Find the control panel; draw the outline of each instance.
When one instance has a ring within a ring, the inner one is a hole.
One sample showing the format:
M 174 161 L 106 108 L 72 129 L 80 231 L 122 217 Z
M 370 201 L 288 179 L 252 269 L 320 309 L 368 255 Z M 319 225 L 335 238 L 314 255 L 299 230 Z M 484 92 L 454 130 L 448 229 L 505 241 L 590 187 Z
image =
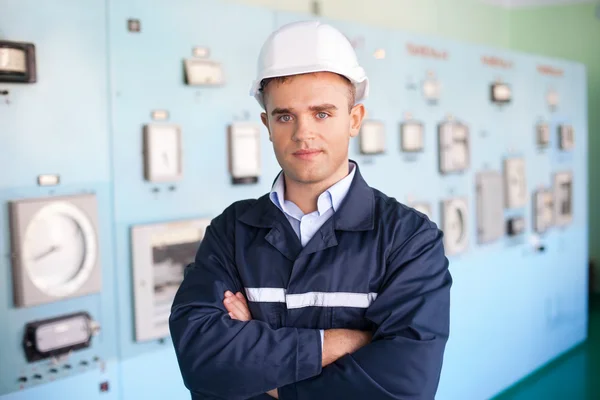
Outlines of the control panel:
M 223 2 L 139 5 L 114 1 L 72 6 L 67 17 L 61 8 L 40 2 L 35 14 L 18 2 L 0 15 L 0 141 L 5 169 L 0 175 L 0 224 L 5 230 L 0 241 L 0 292 L 5 294 L 0 309 L 0 400 L 20 400 L 27 398 L 61 399 L 67 386 L 87 400 L 128 400 L 140 398 L 189 398 L 175 360 L 168 325 L 171 304 L 188 266 L 192 264 L 210 221 L 233 202 L 267 194 L 281 168 L 274 153 L 271 133 L 261 120 L 262 109 L 248 93 L 263 41 L 275 28 L 307 16 Z M 349 139 L 348 152 L 368 184 L 428 217 L 443 233 L 444 250 L 455 281 L 452 306 L 455 334 L 469 344 L 485 337 L 508 346 L 483 353 L 460 347 L 445 359 L 445 368 L 456 370 L 497 360 L 505 382 L 520 380 L 523 371 L 499 352 L 536 350 L 531 365 L 545 363 L 552 355 L 539 350 L 574 343 L 585 325 L 582 278 L 587 270 L 587 171 L 586 74 L 581 64 L 314 16 L 339 28 L 351 41 L 372 85 L 365 105 L 369 112 L 356 137 Z M 482 368 L 443 384 L 439 397 L 472 398 L 471 382 L 493 382 Z M 570 299 L 547 330 L 546 302 L 558 293 Z M 514 326 L 522 326 L 518 336 L 511 335 Z M 507 319 L 496 325 L 498 314 Z

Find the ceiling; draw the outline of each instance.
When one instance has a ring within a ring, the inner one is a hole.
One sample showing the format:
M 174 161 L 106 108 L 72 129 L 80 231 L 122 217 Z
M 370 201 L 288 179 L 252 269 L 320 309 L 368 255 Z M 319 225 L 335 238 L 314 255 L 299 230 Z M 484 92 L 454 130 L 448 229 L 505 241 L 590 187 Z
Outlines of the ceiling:
M 586 3 L 594 3 L 594 0 L 479 0 L 485 3 L 492 4 L 509 8 L 526 7 L 536 7 L 563 4 Z

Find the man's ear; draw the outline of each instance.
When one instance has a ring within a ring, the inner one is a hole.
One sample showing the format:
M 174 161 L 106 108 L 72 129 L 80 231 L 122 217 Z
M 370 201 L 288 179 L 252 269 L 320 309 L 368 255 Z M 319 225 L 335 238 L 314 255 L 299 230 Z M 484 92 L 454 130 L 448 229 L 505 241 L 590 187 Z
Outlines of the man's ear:
M 361 125 L 366 113 L 365 108 L 363 104 L 358 104 L 351 108 L 350 115 L 350 121 L 351 125 L 350 134 L 351 137 L 356 137 L 360 131 Z
M 262 122 L 267 129 L 269 133 L 269 140 L 272 141 L 271 133 L 270 130 L 269 126 L 268 115 L 264 112 L 261 113 L 261 118 Z

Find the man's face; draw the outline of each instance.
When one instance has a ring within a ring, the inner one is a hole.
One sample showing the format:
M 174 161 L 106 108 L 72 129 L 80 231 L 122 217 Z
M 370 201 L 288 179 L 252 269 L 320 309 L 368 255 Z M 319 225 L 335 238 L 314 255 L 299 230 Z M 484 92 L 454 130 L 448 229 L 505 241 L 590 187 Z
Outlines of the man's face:
M 350 108 L 349 82 L 337 74 L 324 72 L 291 76 L 283 83 L 275 81 L 270 82 L 265 89 L 265 104 L 266 112 L 261 115 L 262 121 L 268 129 L 277 160 L 288 178 L 300 183 L 312 184 L 322 182 L 336 181 L 344 177 L 348 172 L 347 165 L 349 140 L 358 134 L 364 114 L 364 106 L 360 104 Z

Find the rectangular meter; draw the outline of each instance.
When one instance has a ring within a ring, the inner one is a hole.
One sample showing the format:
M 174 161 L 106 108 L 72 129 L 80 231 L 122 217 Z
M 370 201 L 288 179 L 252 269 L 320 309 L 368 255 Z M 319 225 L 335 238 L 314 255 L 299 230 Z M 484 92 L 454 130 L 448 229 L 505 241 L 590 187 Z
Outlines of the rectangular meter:
M 382 122 L 376 121 L 365 121 L 361 128 L 359 137 L 360 145 L 360 152 L 363 154 L 382 154 L 385 150 L 385 128 Z
M 36 67 L 35 46 L 31 43 L 17 42 L 0 40 L 0 82 L 25 83 L 34 83 L 37 79 Z
M 559 172 L 554 175 L 554 187 L 555 225 L 560 226 L 569 224 L 573 218 L 573 178 L 572 173 L 568 171 Z
M 507 84 L 503 83 L 495 83 L 491 85 L 491 98 L 492 102 L 497 103 L 509 103 L 511 100 L 511 89 Z
M 423 125 L 418 122 L 406 122 L 401 125 L 401 147 L 402 151 L 409 152 L 418 152 L 423 150 L 424 146 L 424 132 Z
M 505 195 L 505 203 L 507 208 L 519 208 L 523 207 L 527 204 L 528 198 L 526 174 L 525 159 L 521 157 L 512 157 L 504 160 L 504 165 Z
M 56 357 L 77 350 L 89 347 L 92 336 L 94 336 L 100 331 L 100 325 L 95 321 L 91 317 L 87 312 L 80 312 L 76 313 L 27 323 L 24 330 L 23 344 L 26 357 L 29 363 L 52 357 Z
M 232 179 L 232 183 L 237 184 L 257 183 L 261 172 L 260 129 L 259 124 L 248 122 L 236 122 L 229 126 L 228 134 L 229 156 L 229 169 Z
M 181 179 L 183 175 L 182 156 L 182 134 L 181 129 L 178 125 L 164 124 L 149 124 L 144 127 L 144 167 L 145 179 L 152 182 L 159 182 L 176 181 Z
M 550 129 L 548 124 L 546 123 L 541 123 L 536 126 L 537 137 L 537 143 L 540 148 L 547 147 L 549 143 L 550 139 Z
M 559 125 L 558 129 L 559 135 L 559 143 L 560 149 L 566 151 L 571 150 L 574 146 L 574 130 L 571 125 L 563 124 L 564 125 Z
M 466 125 L 452 121 L 448 121 L 439 125 L 438 129 L 439 145 L 439 169 L 442 174 L 464 171 L 469 167 L 470 163 L 469 151 L 470 149 L 469 130 Z
M 218 86 L 224 84 L 225 80 L 223 69 L 221 64 L 217 62 L 204 59 L 188 59 L 184 61 L 185 71 L 185 80 L 188 85 L 197 86 L 195 85 L 204 86 Z

